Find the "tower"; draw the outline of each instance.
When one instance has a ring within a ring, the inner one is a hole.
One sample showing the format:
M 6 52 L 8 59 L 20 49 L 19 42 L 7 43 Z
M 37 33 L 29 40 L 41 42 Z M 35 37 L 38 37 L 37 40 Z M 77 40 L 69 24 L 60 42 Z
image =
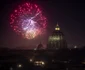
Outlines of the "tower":
M 57 24 L 54 31 L 53 32 L 51 36 L 49 36 L 48 40 L 47 49 L 53 49 L 66 48 L 67 46 L 66 40 L 64 39 L 64 35 L 61 31 L 59 25 Z

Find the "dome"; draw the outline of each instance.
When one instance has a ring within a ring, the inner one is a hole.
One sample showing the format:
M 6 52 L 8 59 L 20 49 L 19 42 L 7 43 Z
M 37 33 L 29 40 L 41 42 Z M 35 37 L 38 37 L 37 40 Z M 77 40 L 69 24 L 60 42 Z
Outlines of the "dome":
M 37 48 L 38 50 L 43 49 L 43 45 L 40 43 Z
M 64 34 L 60 31 L 60 28 L 58 24 L 57 25 L 51 36 L 49 36 L 48 41 L 47 49 L 48 48 L 49 49 L 50 48 L 54 49 L 61 48 L 65 48 L 66 46 L 66 42 L 64 38 Z
M 60 31 L 55 30 L 54 32 L 53 30 L 52 36 L 61 35 L 65 35 Z

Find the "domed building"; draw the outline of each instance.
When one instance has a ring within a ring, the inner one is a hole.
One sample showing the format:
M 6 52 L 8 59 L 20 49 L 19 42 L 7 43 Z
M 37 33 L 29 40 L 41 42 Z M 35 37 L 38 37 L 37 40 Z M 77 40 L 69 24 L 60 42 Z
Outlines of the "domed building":
M 64 39 L 64 35 L 60 30 L 60 28 L 58 24 L 57 25 L 51 36 L 49 36 L 48 40 L 47 49 L 53 49 L 66 48 L 67 46 L 66 40 Z
M 41 41 L 39 45 L 38 43 L 37 50 L 41 50 L 44 49 L 43 44 L 42 45 Z

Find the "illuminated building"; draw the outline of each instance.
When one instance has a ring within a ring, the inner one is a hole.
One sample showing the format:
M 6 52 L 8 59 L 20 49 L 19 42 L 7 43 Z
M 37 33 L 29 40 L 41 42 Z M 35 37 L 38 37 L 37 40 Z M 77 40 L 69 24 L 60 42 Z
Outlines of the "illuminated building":
M 57 25 L 54 31 L 51 36 L 49 36 L 48 40 L 47 49 L 53 49 L 66 48 L 67 46 L 66 40 L 64 39 L 64 35 L 60 30 L 60 28 L 58 24 Z

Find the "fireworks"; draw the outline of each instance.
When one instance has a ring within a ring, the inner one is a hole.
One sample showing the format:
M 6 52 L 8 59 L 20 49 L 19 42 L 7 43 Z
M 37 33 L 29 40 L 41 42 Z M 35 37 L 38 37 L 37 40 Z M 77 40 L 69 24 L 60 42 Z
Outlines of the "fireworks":
M 43 34 L 43 33 L 46 28 L 46 26 L 47 22 L 45 21 L 47 21 L 45 16 L 43 16 L 41 9 L 37 6 L 39 5 L 28 3 L 24 3 L 26 4 L 19 5 L 16 10 L 13 10 L 15 11 L 11 14 L 10 19 L 11 19 L 10 24 L 14 31 L 20 35 L 21 35 L 25 38 L 30 39 L 32 39 L 39 35 Z

